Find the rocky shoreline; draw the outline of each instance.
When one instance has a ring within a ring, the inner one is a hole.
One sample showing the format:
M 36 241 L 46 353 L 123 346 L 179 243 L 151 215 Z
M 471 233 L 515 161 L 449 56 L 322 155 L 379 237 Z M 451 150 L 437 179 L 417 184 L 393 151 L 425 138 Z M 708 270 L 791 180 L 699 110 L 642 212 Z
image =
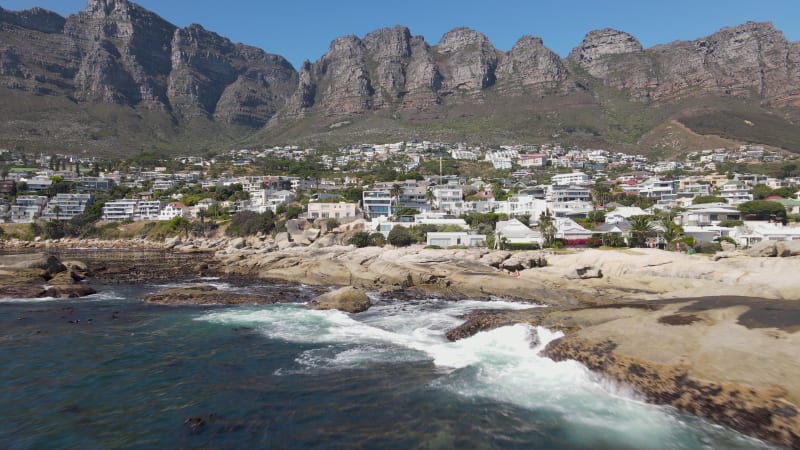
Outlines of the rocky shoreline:
M 435 250 L 415 246 L 404 248 L 357 248 L 329 243 L 325 245 L 288 245 L 263 237 L 242 239 L 175 240 L 138 246 L 138 240 L 119 242 L 105 248 L 137 250 L 148 249 L 185 255 L 183 274 L 190 263 L 192 273 L 288 282 L 322 287 L 345 286 L 360 300 L 360 291 L 380 291 L 400 298 L 426 296 L 451 299 L 499 297 L 549 306 L 519 311 L 480 311 L 465 319 L 465 323 L 447 334 L 453 340 L 504 325 L 522 323 L 564 331 L 565 336 L 549 345 L 543 352 L 554 360 L 575 359 L 612 380 L 632 386 L 650 402 L 666 404 L 788 448 L 800 448 L 800 363 L 795 355 L 800 345 L 800 287 L 794 278 L 800 267 L 800 259 L 794 249 L 767 242 L 757 251 L 726 253 L 714 258 L 646 249 L 573 251 L 561 253 L 489 251 L 485 249 Z M 251 304 L 259 298 L 225 299 L 210 288 L 153 301 L 157 303 L 190 304 Z M 74 242 L 37 242 L 34 248 L 61 249 L 80 247 Z M 101 248 L 104 241 L 79 242 L 83 248 Z M 352 311 L 360 311 L 369 306 L 358 302 Z

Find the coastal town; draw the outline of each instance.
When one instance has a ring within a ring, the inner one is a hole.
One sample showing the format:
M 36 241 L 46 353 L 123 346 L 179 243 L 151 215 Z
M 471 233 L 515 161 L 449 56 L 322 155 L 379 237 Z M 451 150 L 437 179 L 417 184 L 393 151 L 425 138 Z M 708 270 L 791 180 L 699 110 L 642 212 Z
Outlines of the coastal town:
M 723 243 L 745 248 L 761 241 L 799 240 L 800 196 L 796 157 L 747 144 L 735 149 L 708 149 L 689 152 L 683 160 L 661 160 L 641 155 L 545 144 L 487 147 L 424 141 L 352 145 L 325 152 L 296 146 L 279 146 L 257 150 L 233 150 L 217 155 L 151 159 L 148 164 L 121 163 L 99 158 L 60 154 L 29 154 L 1 149 L 0 216 L 7 223 L 83 222 L 112 223 L 139 221 L 195 221 L 223 222 L 241 211 L 290 215 L 286 219 L 330 219 L 342 224 L 363 219 L 365 233 L 387 235 L 396 226 L 421 228 L 420 242 L 436 247 L 477 246 L 512 249 L 531 249 L 547 247 L 632 246 L 693 251 L 718 251 Z M 771 176 L 755 169 L 766 165 L 777 168 Z M 490 215 L 489 225 L 479 217 Z

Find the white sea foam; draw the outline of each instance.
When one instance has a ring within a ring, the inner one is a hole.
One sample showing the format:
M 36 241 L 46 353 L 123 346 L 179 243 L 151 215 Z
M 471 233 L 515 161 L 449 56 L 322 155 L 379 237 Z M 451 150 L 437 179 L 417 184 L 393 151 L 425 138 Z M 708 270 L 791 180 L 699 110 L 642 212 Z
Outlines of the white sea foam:
M 313 311 L 299 305 L 277 305 L 211 312 L 201 316 L 198 320 L 238 326 L 253 326 L 269 338 L 318 345 L 297 355 L 296 361 L 301 371 L 336 370 L 367 367 L 385 362 L 430 361 L 442 372 L 430 385 L 434 388 L 470 398 L 485 398 L 563 417 L 572 442 L 579 446 L 591 447 L 599 442 L 622 443 L 629 448 L 682 447 L 682 434 L 697 426 L 685 423 L 682 416 L 674 414 L 671 409 L 646 404 L 638 400 L 631 391 L 608 382 L 574 361 L 556 362 L 538 355 L 549 342 L 561 337 L 560 333 L 520 324 L 483 332 L 456 342 L 448 342 L 443 332 L 464 321 L 458 317 L 473 309 L 520 309 L 531 306 L 505 302 L 459 302 L 425 301 L 416 302 L 379 303 L 367 312 L 354 316 L 336 311 Z M 295 369 L 280 369 L 276 375 L 291 375 Z

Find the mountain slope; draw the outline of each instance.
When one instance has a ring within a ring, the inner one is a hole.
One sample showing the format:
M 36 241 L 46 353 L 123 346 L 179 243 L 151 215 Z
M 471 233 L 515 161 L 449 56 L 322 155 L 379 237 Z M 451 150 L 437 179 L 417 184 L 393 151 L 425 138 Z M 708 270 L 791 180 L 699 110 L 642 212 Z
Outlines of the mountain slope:
M 614 29 L 591 30 L 566 58 L 560 58 L 534 36 L 522 36 L 508 53 L 495 48 L 484 34 L 468 28 L 454 28 L 433 45 L 401 26 L 376 30 L 363 37 L 345 36 L 335 39 L 320 60 L 304 62 L 297 72 L 283 57 L 231 41 L 195 24 L 182 29 L 128 0 L 89 0 L 84 11 L 65 18 L 39 8 L 20 12 L 0 11 L 0 146 L 57 151 L 71 149 L 124 155 L 144 151 L 199 151 L 229 146 L 292 142 L 331 145 L 368 140 L 418 138 L 493 143 L 558 141 L 563 143 L 670 154 L 713 142 L 757 142 L 800 152 L 800 43 L 791 43 L 769 23 L 745 23 L 693 41 L 680 41 L 645 49 L 634 36 Z M 677 140 L 674 133 L 683 126 L 687 131 Z

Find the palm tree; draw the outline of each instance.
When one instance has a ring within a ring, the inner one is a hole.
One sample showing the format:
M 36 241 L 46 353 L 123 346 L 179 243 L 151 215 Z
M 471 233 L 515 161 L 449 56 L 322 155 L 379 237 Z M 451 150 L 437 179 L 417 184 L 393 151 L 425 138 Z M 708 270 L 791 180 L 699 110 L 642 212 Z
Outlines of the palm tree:
M 671 242 L 677 239 L 682 236 L 684 232 L 683 227 L 677 224 L 673 221 L 667 217 L 662 220 L 662 225 L 664 229 L 663 236 L 667 243 Z
M 60 221 L 60 213 L 62 212 L 62 208 L 58 205 L 54 205 L 52 209 L 52 212 L 55 214 L 57 222 L 59 219 Z
M 653 232 L 652 216 L 648 215 L 636 215 L 629 217 L 628 221 L 630 225 L 630 233 L 634 239 L 636 247 L 643 247 L 646 238 L 649 233 Z
M 390 190 L 390 195 L 398 202 L 399 202 L 399 198 L 404 192 L 404 190 L 402 186 L 396 183 L 394 184 L 393 184 Z
M 543 246 L 547 248 L 551 247 L 555 241 L 555 235 L 557 231 L 553 218 L 549 211 L 542 212 L 539 218 L 539 222 L 538 227 L 543 239 Z

